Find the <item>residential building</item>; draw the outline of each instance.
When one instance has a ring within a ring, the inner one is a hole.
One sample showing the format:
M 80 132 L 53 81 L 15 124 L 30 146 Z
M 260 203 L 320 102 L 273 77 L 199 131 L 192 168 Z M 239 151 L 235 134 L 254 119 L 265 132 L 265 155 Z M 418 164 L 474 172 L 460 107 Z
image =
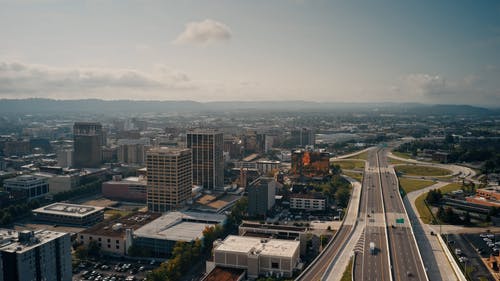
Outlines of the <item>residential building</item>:
M 191 150 L 184 148 L 172 148 L 162 147 L 152 149 L 147 152 L 147 203 L 149 211 L 158 212 L 164 212 L 179 209 L 185 206 L 191 198 L 192 182 Z
M 36 220 L 46 222 L 76 226 L 91 226 L 103 220 L 104 218 L 104 207 L 100 207 L 65 203 L 54 203 L 47 206 L 41 207 L 32 211 Z
M 72 281 L 72 276 L 71 240 L 69 234 L 44 230 L 34 232 L 32 231 L 23 231 L 19 232 L 5 229 L 0 229 L 0 251 L 1 257 L 0 276 L 0 280 L 11 281 L 29 281 L 36 280 L 59 281 Z
M 146 150 L 150 143 L 149 139 L 144 138 L 142 139 L 122 139 L 118 140 L 118 145 L 119 145 L 117 158 L 120 163 L 133 164 L 140 165 L 144 164 L 145 160 Z
M 265 216 L 267 212 L 274 206 L 275 202 L 276 188 L 277 182 L 271 177 L 260 177 L 254 181 L 247 187 L 248 197 L 248 214 L 251 216 Z
M 214 242 L 213 253 L 213 265 L 222 267 L 246 269 L 249 278 L 256 278 L 263 275 L 272 274 L 289 278 L 292 277 L 294 271 L 299 264 L 300 258 L 299 250 L 300 246 L 300 242 L 287 240 L 275 239 L 267 239 L 230 235 L 224 241 L 218 240 Z
M 102 146 L 105 142 L 101 124 L 92 122 L 76 122 L 73 127 L 74 143 L 73 165 L 77 168 L 96 168 L 101 165 L 102 157 Z
M 222 190 L 224 183 L 224 170 L 223 147 L 223 133 L 216 130 L 210 129 L 196 129 L 188 132 L 187 135 L 187 147 L 192 150 L 192 174 L 193 184 L 202 186 L 206 189 L 212 190 L 217 189 Z
M 325 196 L 321 193 L 317 192 L 311 193 L 294 193 L 290 194 L 290 209 L 296 209 L 312 211 L 321 211 L 326 210 L 327 200 Z
M 43 197 L 48 194 L 49 190 L 49 186 L 47 178 L 39 176 L 31 175 L 22 175 L 17 177 L 4 180 L 4 189 L 9 192 L 17 193 L 21 193 L 25 195 L 28 200 L 36 199 Z

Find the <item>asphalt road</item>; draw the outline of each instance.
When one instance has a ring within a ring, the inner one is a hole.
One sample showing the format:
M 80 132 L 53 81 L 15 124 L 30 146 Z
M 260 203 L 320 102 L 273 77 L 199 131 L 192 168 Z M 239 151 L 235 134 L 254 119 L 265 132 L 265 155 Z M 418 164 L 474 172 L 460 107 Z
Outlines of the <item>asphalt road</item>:
M 427 280 L 424 267 L 423 267 L 416 243 L 411 230 L 411 226 L 405 211 L 400 195 L 396 176 L 392 168 L 390 170 L 387 159 L 388 150 L 382 149 L 378 154 L 381 173 L 381 182 L 385 207 L 388 229 L 389 249 L 391 258 L 393 279 L 397 281 L 402 280 Z M 396 223 L 396 219 L 403 219 L 405 224 Z
M 363 185 L 363 191 L 361 197 L 360 216 L 359 221 L 365 223 L 365 228 L 360 243 L 361 247 L 357 247 L 356 262 L 354 268 L 354 276 L 355 280 L 381 281 L 390 280 L 390 274 L 387 249 L 386 227 L 384 219 L 384 212 L 379 174 L 376 151 L 374 150 L 368 154 L 368 166 L 365 170 Z M 375 252 L 371 254 L 370 247 L 371 242 L 375 243 Z
M 344 243 L 349 237 L 352 227 L 351 225 L 343 225 L 340 229 L 335 236 L 333 242 L 329 244 L 323 251 L 320 258 L 313 264 L 308 267 L 304 273 L 295 280 L 313 281 L 320 280 L 330 264 L 341 249 L 341 248 Z

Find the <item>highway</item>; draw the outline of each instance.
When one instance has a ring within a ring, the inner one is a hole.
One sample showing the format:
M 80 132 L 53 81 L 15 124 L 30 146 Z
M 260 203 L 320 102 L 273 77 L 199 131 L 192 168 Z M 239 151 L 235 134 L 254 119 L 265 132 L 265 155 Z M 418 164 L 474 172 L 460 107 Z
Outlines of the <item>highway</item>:
M 343 225 L 339 230 L 333 238 L 334 240 L 329 243 L 325 249 L 321 252 L 317 259 L 307 268 L 305 270 L 296 280 L 302 280 L 306 281 L 313 280 L 320 280 L 330 264 L 341 249 L 342 246 L 349 237 L 352 229 L 352 225 Z
M 372 150 L 368 155 L 367 163 L 363 180 L 363 191 L 361 195 L 360 208 L 360 212 L 358 221 L 364 225 L 364 229 L 355 251 L 356 251 L 356 263 L 354 269 L 354 280 L 360 280 L 377 281 L 390 280 L 389 260 L 388 259 L 386 229 L 382 196 L 376 150 Z M 375 253 L 370 253 L 370 243 L 375 243 Z
M 418 248 L 411 229 L 411 225 L 407 215 L 400 196 L 397 178 L 393 169 L 389 167 L 387 157 L 388 149 L 383 149 L 378 153 L 381 176 L 381 183 L 386 216 L 389 243 L 389 247 L 392 264 L 392 268 L 393 280 L 428 280 L 423 265 Z M 396 223 L 396 220 L 403 221 L 402 223 Z

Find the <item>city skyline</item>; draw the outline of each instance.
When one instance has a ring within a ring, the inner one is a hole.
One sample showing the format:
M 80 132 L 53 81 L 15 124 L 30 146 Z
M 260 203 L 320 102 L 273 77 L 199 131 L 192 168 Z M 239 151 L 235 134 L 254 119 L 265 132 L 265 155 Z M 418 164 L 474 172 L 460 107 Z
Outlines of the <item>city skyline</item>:
M 374 3 L 355 3 L 335 1 L 217 1 L 213 2 L 187 1 L 178 2 L 148 1 L 9 1 L 3 1 L 0 19 L 0 98 L 42 98 L 65 99 L 95 98 L 104 99 L 221 101 L 230 100 L 258 101 L 279 100 L 301 100 L 323 102 L 411 102 L 500 106 L 500 54 L 500 4 L 490 1 L 475 3 L 464 1 L 397 3 L 386 1 Z

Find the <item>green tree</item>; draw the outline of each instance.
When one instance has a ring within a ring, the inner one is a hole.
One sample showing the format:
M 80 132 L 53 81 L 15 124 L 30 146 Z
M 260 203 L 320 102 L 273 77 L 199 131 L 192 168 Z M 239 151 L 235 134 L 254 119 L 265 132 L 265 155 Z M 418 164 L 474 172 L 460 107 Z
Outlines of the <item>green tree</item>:
M 90 241 L 87 248 L 88 254 L 89 256 L 98 257 L 100 256 L 101 252 L 100 246 L 99 246 L 97 241 L 93 240 L 91 241 Z
M 78 259 L 83 260 L 87 258 L 88 256 L 88 252 L 87 248 L 83 245 L 81 245 L 77 247 L 75 251 L 75 255 Z
M 335 194 L 335 198 L 338 206 L 345 208 L 348 204 L 350 196 L 350 193 L 348 189 L 344 188 L 339 188 Z

